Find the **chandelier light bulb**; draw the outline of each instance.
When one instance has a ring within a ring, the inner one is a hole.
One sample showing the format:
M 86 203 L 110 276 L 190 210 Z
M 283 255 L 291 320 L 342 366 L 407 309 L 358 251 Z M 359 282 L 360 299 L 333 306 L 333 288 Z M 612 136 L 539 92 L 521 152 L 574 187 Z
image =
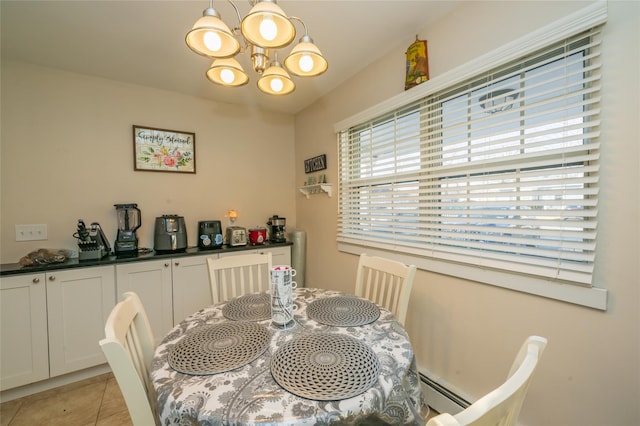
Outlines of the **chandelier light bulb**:
M 212 51 L 215 52 L 219 51 L 222 45 L 222 39 L 218 34 L 214 32 L 209 31 L 205 33 L 203 39 L 204 43 L 207 48 Z
M 224 58 L 220 59 L 216 59 L 206 73 L 206 77 L 213 83 L 228 87 L 237 87 L 242 86 L 248 83 L 249 79 L 239 62 L 233 58 Z
M 275 62 L 267 69 L 265 71 L 257 83 L 259 89 L 266 94 L 275 95 L 285 95 L 292 92 L 295 88 L 295 85 L 286 71 L 282 67 L 276 58 Z
M 232 84 L 235 79 L 235 77 L 234 72 L 229 69 L 223 69 L 220 73 L 220 77 L 223 82 L 227 84 Z
M 279 92 L 282 91 L 284 85 L 283 84 L 282 80 L 279 78 L 275 78 L 271 80 L 270 85 L 271 89 L 275 92 Z
M 192 28 L 186 35 L 185 40 L 188 47 L 198 54 L 204 56 L 215 58 L 228 58 L 233 56 L 240 51 L 240 44 L 230 29 L 222 20 L 218 12 L 211 7 L 204 10 L 202 17 L 196 21 Z
M 302 55 L 300 58 L 299 62 L 300 70 L 301 68 L 304 72 L 308 72 L 312 70 L 314 66 L 314 62 L 312 57 L 309 55 Z
M 299 44 L 294 47 L 288 57 L 285 59 L 284 64 L 288 71 L 295 75 L 302 77 L 313 77 L 324 73 L 328 67 L 328 63 L 312 40 L 308 35 L 304 35 L 300 40 Z
M 269 41 L 273 41 L 276 38 L 278 31 L 277 27 L 273 19 L 269 16 L 265 16 L 262 20 L 260 24 L 260 33 L 263 38 Z
M 250 44 L 256 45 L 266 49 L 277 49 L 289 45 L 295 37 L 296 31 L 294 25 L 284 11 L 277 5 L 276 0 L 258 0 L 246 16 L 242 19 L 240 29 L 243 36 Z

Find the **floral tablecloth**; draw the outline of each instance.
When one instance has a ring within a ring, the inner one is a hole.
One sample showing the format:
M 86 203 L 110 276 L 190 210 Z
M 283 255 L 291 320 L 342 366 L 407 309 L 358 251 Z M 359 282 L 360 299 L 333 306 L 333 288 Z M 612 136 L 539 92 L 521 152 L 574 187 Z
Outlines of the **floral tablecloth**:
M 224 302 L 198 311 L 173 328 L 156 349 L 151 374 L 158 402 L 158 412 L 162 425 L 330 425 L 425 424 L 419 413 L 424 402 L 411 344 L 404 329 L 388 311 L 380 308 L 380 317 L 373 323 L 356 327 L 339 327 L 320 324 L 306 315 L 306 306 L 316 299 L 344 295 L 339 292 L 308 288 L 295 289 L 295 323 L 293 327 L 283 330 L 271 327 L 271 320 L 259 321 L 273 333 L 268 349 L 259 357 L 246 365 L 227 372 L 209 375 L 191 375 L 178 372 L 171 367 L 168 360 L 170 348 L 191 330 L 204 325 L 211 325 L 230 321 L 221 314 Z M 296 396 L 279 386 L 270 373 L 270 363 L 273 355 L 280 346 L 303 334 L 315 332 L 334 333 L 353 337 L 369 346 L 379 359 L 381 368 L 376 383 L 362 394 L 346 399 L 331 401 L 317 401 Z

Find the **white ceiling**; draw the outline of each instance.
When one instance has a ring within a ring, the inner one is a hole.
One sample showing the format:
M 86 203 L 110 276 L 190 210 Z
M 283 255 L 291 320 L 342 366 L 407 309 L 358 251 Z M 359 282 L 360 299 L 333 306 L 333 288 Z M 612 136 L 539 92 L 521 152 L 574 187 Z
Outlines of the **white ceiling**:
M 141 85 L 168 90 L 227 103 L 236 103 L 263 109 L 295 114 L 406 40 L 412 40 L 418 31 L 451 11 L 461 1 L 455 0 L 433 1 L 429 0 L 341 1 L 282 0 L 278 2 L 288 15 L 302 18 L 315 42 L 329 62 L 329 70 L 319 78 L 293 78 L 297 88 L 291 95 L 279 97 L 264 94 L 256 88 L 257 74 L 250 69 L 248 54 L 242 53 L 241 62 L 250 77 L 249 84 L 240 88 L 224 88 L 209 82 L 204 74 L 211 61 L 192 52 L 184 42 L 185 35 L 209 4 L 208 0 L 191 1 L 119 0 L 56 1 L 0 0 L 2 60 L 12 58 L 60 69 Z M 235 12 L 227 1 L 215 0 L 213 4 L 229 27 L 239 26 Z M 279 52 L 281 63 L 302 34 L 300 25 L 294 21 L 298 32 L 295 43 Z M 242 16 L 251 9 L 247 0 L 236 0 Z

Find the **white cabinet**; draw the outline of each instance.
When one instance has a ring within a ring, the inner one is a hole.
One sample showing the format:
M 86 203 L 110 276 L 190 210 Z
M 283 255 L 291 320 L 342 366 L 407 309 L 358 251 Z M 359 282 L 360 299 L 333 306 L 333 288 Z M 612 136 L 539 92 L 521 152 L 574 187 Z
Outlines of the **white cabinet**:
M 133 291 L 138 294 L 144 306 L 151 325 L 155 340 L 158 344 L 176 323 L 180 322 L 189 315 L 207 306 L 212 303 L 206 258 L 217 254 L 206 255 L 187 256 L 148 261 L 118 264 L 116 267 L 118 300 L 121 300 L 124 292 Z
M 0 391 L 6 390 L 106 363 L 98 343 L 104 336 L 104 325 L 112 309 L 126 291 L 136 291 L 144 304 L 157 344 L 178 323 L 188 316 L 212 303 L 206 258 L 247 253 L 273 252 L 273 265 L 291 264 L 291 246 L 270 247 L 266 246 L 222 253 L 198 254 L 153 260 L 133 260 L 110 265 L 59 269 L 46 272 L 1 276 L 0 281 Z
M 160 342 L 173 326 L 172 277 L 171 258 L 166 259 L 143 261 L 133 261 L 116 265 L 117 300 L 120 301 L 124 292 L 131 291 L 137 293 L 140 298 L 150 322 L 156 343 Z
M 291 265 L 291 246 L 285 246 L 283 247 L 275 247 L 260 249 L 257 250 L 258 253 L 262 253 L 266 251 L 272 252 L 272 265 Z
M 98 343 L 105 335 L 104 329 L 106 321 L 116 302 L 115 293 L 115 275 L 113 266 L 105 266 L 60 270 L 46 274 L 50 376 L 53 377 L 106 363 L 106 360 Z
M 209 281 L 208 268 L 206 258 L 211 257 L 218 258 L 218 254 L 211 254 L 176 258 L 172 259 L 173 306 L 173 316 L 174 324 L 177 324 L 193 313 L 203 308 L 212 304 L 211 291 Z
M 49 366 L 47 332 L 47 315 L 45 273 L 1 277 L 0 282 L 0 390 L 4 390 L 49 378 Z
M 98 341 L 104 337 L 104 324 L 115 303 L 115 275 L 113 266 L 58 270 L 45 273 L 24 274 L 2 277 L 0 284 L 1 330 L 0 391 L 106 363 Z
M 229 252 L 220 254 L 219 257 L 224 257 L 229 256 L 246 254 L 253 253 L 258 253 L 262 254 L 268 251 L 272 253 L 272 265 L 291 265 L 291 246 L 285 246 L 283 247 L 262 247 L 251 250 L 246 250 Z

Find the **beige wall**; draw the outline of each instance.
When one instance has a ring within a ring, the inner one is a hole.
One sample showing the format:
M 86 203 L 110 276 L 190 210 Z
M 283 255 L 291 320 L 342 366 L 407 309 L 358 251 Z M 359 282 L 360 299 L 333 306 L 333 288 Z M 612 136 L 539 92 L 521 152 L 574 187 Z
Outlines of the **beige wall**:
M 609 21 L 604 32 L 602 119 L 602 163 L 597 256 L 595 283 L 609 290 L 608 310 L 604 312 L 423 271 L 417 274 L 406 323 L 421 368 L 470 400 L 476 399 L 502 382 L 520 345 L 529 334 L 540 334 L 550 341 L 523 408 L 521 422 L 530 425 L 640 425 L 640 402 L 639 231 L 640 154 L 638 120 L 640 116 L 639 99 L 640 3 L 629 1 L 609 1 Z M 586 4 L 578 2 L 477 2 L 466 3 L 436 25 L 419 32 L 420 37 L 428 40 L 430 70 L 433 77 L 566 15 Z M 407 39 L 393 52 L 383 57 L 321 101 L 296 116 L 296 176 L 300 183 L 304 178 L 303 159 L 325 153 L 328 158 L 328 180 L 337 186 L 337 147 L 333 124 L 403 91 L 405 49 L 413 40 Z M 297 226 L 306 230 L 308 244 L 307 285 L 349 291 L 354 291 L 356 256 L 338 252 L 335 239 L 337 196 L 316 195 L 309 199 L 297 196 Z
M 315 195 L 307 199 L 296 191 L 305 178 L 302 160 L 321 154 L 328 154 L 328 180 L 337 185 L 337 147 L 332 124 L 403 91 L 405 50 L 413 39 L 400 40 L 398 47 L 297 117 L 260 112 L 161 91 L 16 63 L 2 63 L 0 261 L 9 264 L 36 247 L 75 248 L 74 232 L 77 218 L 100 222 L 112 240 L 116 229 L 114 202 L 138 202 L 143 213 L 143 227 L 138 231 L 142 246 L 153 246 L 153 218 L 172 212 L 186 216 L 190 245 L 194 245 L 197 220 L 223 218 L 227 209 L 238 209 L 240 226 L 263 224 L 272 213 L 287 217 L 287 225 L 307 230 L 307 285 L 353 292 L 357 257 L 338 252 L 335 240 L 337 196 Z M 468 398 L 476 399 L 500 383 L 525 336 L 536 333 L 547 337 L 550 342 L 527 398 L 520 420 L 528 425 L 640 425 L 639 280 L 639 128 L 639 2 L 611 1 L 605 36 L 602 138 L 602 178 L 596 282 L 609 290 L 609 309 L 604 312 L 422 271 L 417 276 L 406 324 L 422 368 Z M 466 4 L 434 26 L 419 31 L 420 37 L 428 40 L 430 68 L 433 77 L 579 8 L 581 2 L 473 2 Z M 195 176 L 133 171 L 131 124 L 196 132 L 198 162 Z M 49 241 L 16 244 L 14 224 L 46 223 L 49 227 Z
M 224 214 L 231 208 L 239 212 L 238 225 L 248 227 L 263 225 L 274 214 L 287 218 L 287 225 L 295 226 L 295 193 L 294 170 L 288 166 L 294 163 L 294 119 L 288 115 L 267 113 L 180 95 L 168 92 L 18 63 L 4 63 L 2 67 L 1 212 L 1 263 L 13 263 L 32 250 L 40 247 L 78 249 L 73 235 L 79 217 L 87 223 L 99 222 L 112 243 L 117 229 L 115 204 L 136 202 L 142 212 L 142 225 L 137 233 L 142 247 L 153 247 L 154 218 L 166 214 L 179 214 L 186 218 L 189 246 L 196 246 L 197 220 L 220 219 L 225 227 L 229 224 Z M 133 171 L 132 128 L 134 124 L 196 133 L 196 174 L 183 174 Z M 48 224 L 48 241 L 15 242 L 15 224 Z

